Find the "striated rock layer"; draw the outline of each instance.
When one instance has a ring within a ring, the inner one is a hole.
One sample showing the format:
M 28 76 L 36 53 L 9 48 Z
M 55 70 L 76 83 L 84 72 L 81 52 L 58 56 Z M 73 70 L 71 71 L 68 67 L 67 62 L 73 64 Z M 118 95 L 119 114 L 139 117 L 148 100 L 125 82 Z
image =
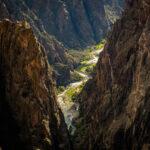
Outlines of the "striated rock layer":
M 29 25 L 25 22 L 13 23 L 7 20 L 0 22 L 0 84 L 1 82 L 0 91 L 0 147 L 5 150 L 27 150 L 38 149 L 43 150 L 54 149 L 70 149 L 70 144 L 67 130 L 65 122 L 62 114 L 58 106 L 56 101 L 55 90 L 55 85 L 52 79 L 52 72 L 48 65 L 47 58 L 45 54 L 44 49 L 37 41 Z
M 121 20 L 116 22 L 104 50 L 101 54 L 96 69 L 96 73 L 92 80 L 89 81 L 84 88 L 80 96 L 81 110 L 81 114 L 83 121 L 81 126 L 79 129 L 79 136 L 81 149 L 98 149 L 131 150 L 136 150 L 141 149 L 146 150 L 150 149 L 150 0 L 127 0 L 127 8 Z
M 105 36 L 112 23 L 119 17 L 122 9 L 123 4 L 123 0 L 89 0 L 46 0 L 46 2 L 41 0 L 29 0 L 25 0 L 26 4 L 28 5 L 30 9 L 34 11 L 37 16 L 42 20 L 46 30 L 49 34 L 53 35 L 67 47 L 78 49 L 76 48 L 81 48 L 92 45 L 99 41 Z
M 61 42 L 67 47 L 76 49 L 79 48 L 84 48 L 91 45 L 96 43 L 105 36 L 112 23 L 119 17 L 122 10 L 124 0 L 78 0 L 29 0 L 0 0 L 0 6 L 2 13 L 1 12 L 0 17 L 8 16 L 14 19 L 27 19 L 34 27 L 36 31 L 40 33 L 39 36 L 43 39 L 45 44 L 50 48 L 52 48 L 48 41 L 50 41 L 50 35 L 53 35 L 57 40 Z M 57 49 L 53 48 L 58 55 L 60 60 L 63 58 Z M 55 43 L 59 44 L 55 39 Z M 59 49 L 61 49 L 61 45 Z

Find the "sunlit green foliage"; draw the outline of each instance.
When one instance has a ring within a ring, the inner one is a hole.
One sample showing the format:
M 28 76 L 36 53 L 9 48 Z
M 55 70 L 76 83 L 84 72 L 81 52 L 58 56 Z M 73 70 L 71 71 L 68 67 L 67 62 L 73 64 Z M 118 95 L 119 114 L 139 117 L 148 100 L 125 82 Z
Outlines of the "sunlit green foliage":
M 79 51 L 71 50 L 69 51 L 69 55 L 71 55 L 74 60 L 79 64 L 75 70 L 77 70 L 72 72 L 71 71 L 71 76 L 70 83 L 73 83 L 82 81 L 84 82 L 78 85 L 80 86 L 69 86 L 65 88 L 66 87 L 60 87 L 58 88 L 58 92 L 60 93 L 66 90 L 64 97 L 67 101 L 74 101 L 79 93 L 80 93 L 82 89 L 85 84 L 84 76 L 81 76 L 80 73 L 82 73 L 88 76 L 89 75 L 90 77 L 91 73 L 92 75 L 93 69 L 96 65 L 96 62 L 94 61 L 90 61 L 96 58 L 98 58 L 99 52 L 99 50 L 103 48 L 105 44 L 105 40 L 102 40 L 102 41 L 95 46 L 94 46 L 83 51 Z
M 104 48 L 104 46 L 106 42 L 106 40 L 104 39 L 98 43 L 95 47 L 96 50 Z
M 57 92 L 58 94 L 63 92 L 64 90 L 65 92 L 65 87 L 64 86 L 60 86 L 57 88 Z
M 84 63 L 80 65 L 77 69 L 77 70 L 87 74 L 91 74 L 93 70 L 93 69 L 95 66 L 95 64 L 88 64 Z
M 73 72 L 71 72 L 71 77 L 70 82 L 74 82 L 81 81 L 83 78 L 80 74 L 75 71 Z
M 79 93 L 80 93 L 85 84 L 85 82 L 82 83 L 82 84 L 77 87 L 69 87 L 65 94 L 67 99 L 70 101 L 74 101 Z

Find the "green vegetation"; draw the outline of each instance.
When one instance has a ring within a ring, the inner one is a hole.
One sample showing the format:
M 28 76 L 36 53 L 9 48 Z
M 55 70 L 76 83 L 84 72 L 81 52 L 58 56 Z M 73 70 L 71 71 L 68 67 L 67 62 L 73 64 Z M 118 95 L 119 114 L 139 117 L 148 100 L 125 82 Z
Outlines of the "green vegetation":
M 77 70 L 90 75 L 93 71 L 93 69 L 95 66 L 95 64 L 88 64 L 85 62 L 83 62 L 77 69 Z
M 83 72 L 83 73 L 87 74 L 91 74 L 93 71 L 94 66 L 95 68 L 95 62 L 90 62 L 91 59 L 95 57 L 93 56 L 99 55 L 99 53 L 97 53 L 97 51 L 103 48 L 104 48 L 104 46 L 106 42 L 106 40 L 104 39 L 95 46 L 91 48 L 86 50 L 87 51 L 83 51 L 78 54 L 81 56 L 78 56 L 77 54 L 78 59 L 80 57 L 80 64 L 78 68 L 77 66 L 77 71 Z M 85 54 L 82 54 L 83 53 Z
M 96 51 L 97 51 L 103 48 L 106 42 L 106 40 L 104 39 L 102 40 L 96 45 L 92 47 L 82 51 L 72 50 L 70 50 L 68 51 L 70 56 L 74 59 L 74 63 L 75 61 L 78 67 L 77 66 L 77 70 L 85 73 L 89 73 L 88 69 L 89 70 L 91 71 L 89 72 L 93 71 L 91 69 L 94 65 L 93 64 L 89 64 L 88 61 L 90 61 L 96 53 Z
M 77 87 L 68 87 L 68 89 L 65 94 L 65 95 L 67 99 L 67 100 L 72 101 L 74 101 L 77 97 L 78 95 L 81 91 L 85 84 L 84 80 L 83 83 Z
M 74 50 L 70 50 L 68 51 L 70 56 L 72 56 L 72 58 L 73 58 L 75 63 L 79 65 L 80 65 L 80 62 L 83 61 L 84 58 L 85 60 L 88 59 L 92 58 L 88 55 L 89 51 L 89 50 L 80 51 Z
M 81 81 L 83 78 L 80 74 L 75 71 L 73 72 L 71 72 L 71 77 L 70 82 L 74 82 Z
M 104 46 L 106 42 L 106 40 L 104 39 L 98 43 L 95 47 L 96 50 L 104 48 Z
M 65 100 L 68 101 L 74 101 L 79 93 L 80 93 L 85 83 L 85 77 L 79 74 L 82 73 L 86 75 L 90 75 L 93 71 L 96 64 L 97 58 L 98 60 L 99 50 L 102 49 L 104 46 L 106 41 L 104 40 L 102 40 L 102 41 L 95 46 L 94 46 L 83 51 L 69 50 L 69 56 L 73 59 L 75 59 L 72 61 L 75 61 L 77 65 L 75 71 L 71 72 L 71 78 L 69 82 L 71 83 L 83 81 L 84 82 L 78 85 L 80 86 L 74 86 L 76 87 L 70 86 L 68 86 L 65 90 L 65 87 L 58 87 L 58 93 L 61 93 L 66 90 L 64 97 Z
M 59 94 L 65 91 L 65 87 L 63 86 L 59 86 L 57 89 L 57 93 Z

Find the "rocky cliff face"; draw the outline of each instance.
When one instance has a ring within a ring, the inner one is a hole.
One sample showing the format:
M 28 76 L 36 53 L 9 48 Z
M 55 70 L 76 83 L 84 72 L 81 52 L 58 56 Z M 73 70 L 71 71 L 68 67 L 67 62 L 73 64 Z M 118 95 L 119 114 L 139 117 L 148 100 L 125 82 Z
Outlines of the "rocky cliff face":
M 30 9 L 34 11 L 38 17 L 42 20 L 45 27 L 46 31 L 52 35 L 53 35 L 66 46 L 70 48 L 79 48 L 89 46 L 96 43 L 97 42 L 104 36 L 110 27 L 111 24 L 119 17 L 123 3 L 123 1 L 121 0 L 113 0 L 109 1 L 105 0 L 71 0 L 73 1 L 67 0 L 58 1 L 54 0 L 39 1 L 33 0 L 25 0 Z
M 9 18 L 13 20 L 25 20 L 29 22 L 30 22 L 31 25 L 36 34 L 40 41 L 45 47 L 47 51 L 50 63 L 65 62 L 65 55 L 64 57 L 65 50 L 61 44 L 47 33 L 44 27 L 43 23 L 39 17 L 38 19 L 38 17 L 34 11 L 28 7 L 24 0 L 1 0 L 0 3 L 0 9 L 1 7 L 0 14 L 0 19 Z
M 37 12 L 43 11 L 40 9 L 35 10 L 30 9 L 25 0 L 0 0 L 0 20 L 7 18 L 8 18 L 15 21 L 16 20 L 21 20 L 19 21 L 25 20 L 30 23 L 37 37 L 41 44 L 45 47 L 49 62 L 53 66 L 56 73 L 58 84 L 66 84 L 62 81 L 65 79 L 66 80 L 70 78 L 70 70 L 73 69 L 73 62 L 69 55 L 68 56 L 67 51 L 61 43 L 57 41 L 55 37 L 53 37 L 48 33 L 46 29 L 46 25 L 50 27 L 49 25 L 44 22 L 45 20 L 41 20 L 40 16 L 38 16 Z M 41 6 L 40 2 L 36 1 L 34 3 L 35 6 L 36 4 Z M 44 19 L 47 18 L 51 14 L 45 14 L 48 16 L 43 16 Z M 43 5 L 47 5 L 48 4 L 44 1 L 41 1 L 45 4 Z M 52 22 L 53 20 L 49 21 Z M 62 77 L 63 75 L 63 79 Z
M 88 0 L 72 0 L 74 1 L 66 0 L 44 0 L 46 1 L 40 0 L 0 0 L 0 19 L 8 18 L 12 20 L 21 20 L 19 21 L 25 20 L 30 23 L 33 29 L 41 44 L 45 47 L 48 57 L 50 64 L 54 66 L 54 68 L 56 75 L 58 84 L 66 84 L 66 82 L 70 77 L 70 72 L 74 67 L 74 63 L 73 59 L 68 55 L 65 47 L 70 48 L 78 49 L 79 48 L 84 48 L 98 42 L 101 38 L 105 36 L 110 27 L 114 22 L 120 15 L 122 9 L 123 1 L 121 0 L 110 0 L 112 1 L 104 0 L 96 0 L 92 1 Z
M 101 54 L 96 69 L 96 73 L 92 80 L 89 81 L 82 92 L 80 96 L 82 122 L 79 132 L 80 136 L 80 145 L 82 149 L 106 149 L 139 150 L 137 149 L 148 150 L 150 147 L 150 4 L 149 0 L 128 0 L 127 3 L 128 7 L 125 12 L 121 20 L 116 22 L 104 50 Z
M 65 123 L 61 112 L 57 104 L 56 100 L 55 91 L 55 87 L 54 83 L 52 79 L 52 72 L 48 64 L 44 49 L 37 41 L 29 25 L 25 22 L 13 23 L 7 20 L 0 22 L 0 84 L 1 82 L 0 91 L 0 147 L 5 150 L 9 149 L 14 150 L 20 149 L 25 150 L 38 149 L 42 150 L 53 149 L 70 149 L 69 139 Z

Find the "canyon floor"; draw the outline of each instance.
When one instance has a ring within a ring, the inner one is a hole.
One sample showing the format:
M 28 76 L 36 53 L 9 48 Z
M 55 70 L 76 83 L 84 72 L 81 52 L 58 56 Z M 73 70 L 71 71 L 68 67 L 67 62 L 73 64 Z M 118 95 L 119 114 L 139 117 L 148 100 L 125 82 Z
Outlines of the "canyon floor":
M 79 103 L 74 100 L 76 96 L 80 93 L 87 80 L 90 80 L 88 79 L 92 78 L 92 73 L 94 72 L 94 68 L 97 62 L 99 57 L 99 53 L 103 50 L 103 44 L 98 45 L 100 46 L 94 46 L 96 47 L 92 48 L 86 52 L 91 57 L 89 57 L 85 59 L 84 57 L 82 58 L 81 59 L 80 65 L 71 73 L 74 74 L 75 74 L 80 77 L 77 81 L 73 81 L 66 87 L 58 94 L 58 102 L 61 108 L 65 118 L 65 121 L 69 130 L 71 135 L 74 135 L 76 129 L 76 125 L 75 120 L 78 118 L 79 114 Z

